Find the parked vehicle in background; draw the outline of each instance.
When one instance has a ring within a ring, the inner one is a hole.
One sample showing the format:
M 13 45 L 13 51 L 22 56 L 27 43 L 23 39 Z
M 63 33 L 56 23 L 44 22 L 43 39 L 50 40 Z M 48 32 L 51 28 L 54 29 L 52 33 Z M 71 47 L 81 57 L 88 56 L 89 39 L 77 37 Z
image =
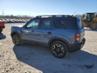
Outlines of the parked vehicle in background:
M 0 21 L 0 34 L 5 27 L 5 23 L 2 21 Z
M 97 13 L 87 13 L 82 16 L 82 21 L 84 26 L 87 27 L 91 28 L 93 30 L 97 30 Z
M 59 58 L 61 58 L 65 56 L 66 56 L 67 52 L 69 52 L 79 50 L 82 48 L 85 42 L 84 34 L 85 35 L 84 29 L 81 23 L 81 19 L 78 17 L 71 16 L 65 15 L 50 15 L 48 16 L 38 16 L 32 19 L 28 22 L 22 27 L 15 27 L 15 26 L 11 28 L 11 35 L 13 42 L 13 43 L 17 45 L 22 43 L 24 41 L 29 41 L 30 43 L 32 42 L 37 43 L 35 42 L 42 44 L 44 44 L 48 46 L 53 55 Z

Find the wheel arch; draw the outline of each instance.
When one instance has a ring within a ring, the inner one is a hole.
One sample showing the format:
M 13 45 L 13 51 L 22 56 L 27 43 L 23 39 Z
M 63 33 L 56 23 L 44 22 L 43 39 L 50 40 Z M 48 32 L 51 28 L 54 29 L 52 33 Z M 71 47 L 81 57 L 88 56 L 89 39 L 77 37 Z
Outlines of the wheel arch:
M 60 41 L 64 43 L 64 45 L 65 43 L 67 47 L 69 50 L 69 44 L 67 40 L 64 40 L 60 38 L 56 38 L 49 40 L 48 44 L 50 48 L 51 43 L 55 41 Z
M 13 32 L 12 31 L 11 36 L 16 35 L 20 36 L 19 35 L 19 33 L 15 32 Z

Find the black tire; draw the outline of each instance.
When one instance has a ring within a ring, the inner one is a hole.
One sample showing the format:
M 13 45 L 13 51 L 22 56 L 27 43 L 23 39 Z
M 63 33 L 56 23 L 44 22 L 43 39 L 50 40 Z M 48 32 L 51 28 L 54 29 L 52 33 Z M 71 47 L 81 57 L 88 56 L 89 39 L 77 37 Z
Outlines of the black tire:
M 13 43 L 16 45 L 20 45 L 21 43 L 21 39 L 19 35 L 17 34 L 16 34 L 12 36 Z
M 2 29 L 0 29 L 0 34 L 2 31 Z
M 51 43 L 50 48 L 51 52 L 55 57 L 62 58 L 67 55 L 68 49 L 66 44 L 60 41 L 55 41 Z

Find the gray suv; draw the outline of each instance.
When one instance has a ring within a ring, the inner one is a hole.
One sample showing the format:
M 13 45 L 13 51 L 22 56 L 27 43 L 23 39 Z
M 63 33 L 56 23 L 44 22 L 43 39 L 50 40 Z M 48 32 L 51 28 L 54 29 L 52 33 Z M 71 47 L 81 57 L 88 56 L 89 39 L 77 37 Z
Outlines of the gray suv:
M 59 57 L 57 58 L 61 58 L 65 56 L 66 56 L 67 53 L 70 52 L 78 50 L 80 50 L 83 46 L 85 42 L 84 34 L 85 36 L 85 34 L 83 26 L 81 23 L 81 21 L 80 17 L 71 16 L 67 15 L 50 15 L 48 16 L 39 16 L 35 17 L 29 21 L 22 27 L 17 27 L 13 26 L 11 29 L 11 36 L 14 44 L 18 45 L 19 44 L 23 43 L 25 41 L 29 41 L 29 43 L 38 43 L 42 44 L 47 45 L 50 50 L 54 56 Z

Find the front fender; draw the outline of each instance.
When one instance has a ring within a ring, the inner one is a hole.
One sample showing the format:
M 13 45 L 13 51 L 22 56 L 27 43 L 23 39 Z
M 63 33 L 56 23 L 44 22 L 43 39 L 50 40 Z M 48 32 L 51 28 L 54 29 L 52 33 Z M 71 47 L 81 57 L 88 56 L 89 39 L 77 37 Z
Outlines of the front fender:
M 23 28 L 14 26 L 11 28 L 11 35 L 14 33 L 21 34 L 21 29 Z

